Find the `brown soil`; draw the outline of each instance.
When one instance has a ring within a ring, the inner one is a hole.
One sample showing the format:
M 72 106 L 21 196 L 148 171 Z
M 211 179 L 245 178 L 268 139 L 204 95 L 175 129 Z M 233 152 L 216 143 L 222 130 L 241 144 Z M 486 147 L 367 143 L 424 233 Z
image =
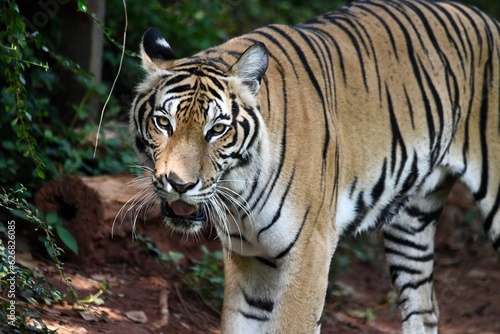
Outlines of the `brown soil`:
M 72 303 L 42 307 L 39 311 L 46 324 L 62 333 L 219 333 L 219 314 L 206 305 L 197 293 L 183 284 L 184 274 L 202 255 L 199 243 L 206 244 L 212 251 L 219 248 L 218 241 L 210 237 L 210 232 L 194 241 L 174 235 L 159 222 L 137 225 L 137 234 L 150 237 L 161 252 L 176 251 L 186 254 L 180 264 L 183 270 L 179 273 L 174 265 L 156 260 L 141 242 L 133 240 L 131 232 L 99 241 L 98 247 L 93 247 L 92 262 L 69 258 L 64 269 L 72 278 L 74 286 L 82 297 L 97 293 L 105 280 L 109 286 L 100 297 L 104 304 L 91 306 L 90 311 L 96 315 L 93 321 L 85 320 Z M 440 324 L 441 332 L 446 334 L 471 333 L 500 333 L 500 264 L 497 256 L 482 231 L 480 218 L 473 217 L 474 208 L 470 195 L 459 185 L 453 193 L 441 219 L 436 244 L 435 282 L 441 313 Z M 400 319 L 396 309 L 395 294 L 390 281 L 377 235 L 369 235 L 346 241 L 336 254 L 332 272 L 332 285 L 328 293 L 321 333 L 400 333 Z M 31 261 L 51 282 L 65 291 L 58 274 L 48 260 L 37 259 Z M 147 318 L 140 324 L 141 317 L 132 321 L 126 314 L 131 311 L 143 311 Z M 362 245 L 363 254 L 356 254 L 355 245 Z M 99 231 L 88 230 L 89 238 Z

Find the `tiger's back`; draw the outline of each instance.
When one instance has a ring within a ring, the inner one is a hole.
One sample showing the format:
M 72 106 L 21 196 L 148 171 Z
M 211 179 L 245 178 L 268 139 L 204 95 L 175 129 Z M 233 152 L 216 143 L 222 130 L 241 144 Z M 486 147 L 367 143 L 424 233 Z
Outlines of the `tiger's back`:
M 207 210 L 225 249 L 226 286 L 221 330 L 228 333 L 303 333 L 319 331 L 330 261 L 339 236 L 382 227 L 391 277 L 399 292 L 404 333 L 437 333 L 438 310 L 433 288 L 432 273 L 435 223 L 453 183 L 459 179 L 470 187 L 484 215 L 486 230 L 496 250 L 500 248 L 500 115 L 500 29 L 498 23 L 477 9 L 450 2 L 414 1 L 360 1 L 296 26 L 270 25 L 188 58 L 175 60 L 167 42 L 157 35 L 145 35 L 143 61 L 151 76 L 140 88 L 132 110 L 132 128 L 138 139 L 138 150 L 152 166 L 153 183 L 165 204 L 163 209 L 176 229 L 198 227 L 202 210 Z M 163 129 L 158 117 L 168 118 Z

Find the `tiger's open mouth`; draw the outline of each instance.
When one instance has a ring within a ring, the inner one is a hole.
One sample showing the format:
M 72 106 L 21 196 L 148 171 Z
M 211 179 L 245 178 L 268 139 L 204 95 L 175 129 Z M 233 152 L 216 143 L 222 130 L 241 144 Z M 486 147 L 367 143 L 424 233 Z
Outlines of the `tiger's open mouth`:
M 183 227 L 190 228 L 194 225 L 198 225 L 206 221 L 207 216 L 206 212 L 202 206 L 189 204 L 181 200 L 178 200 L 171 203 L 164 201 L 162 203 L 162 211 L 165 216 L 171 219 L 172 223 L 176 225 L 176 227 Z

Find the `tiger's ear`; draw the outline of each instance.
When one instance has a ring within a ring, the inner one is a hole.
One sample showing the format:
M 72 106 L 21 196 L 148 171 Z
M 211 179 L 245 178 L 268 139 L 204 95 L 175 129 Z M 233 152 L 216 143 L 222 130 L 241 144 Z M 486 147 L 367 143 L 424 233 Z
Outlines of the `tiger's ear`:
M 176 59 L 176 57 L 167 41 L 163 37 L 158 29 L 154 28 L 149 28 L 144 34 L 142 39 L 141 48 L 142 67 L 148 72 L 152 72 L 153 70 L 166 67 L 165 65 L 170 61 Z
M 260 87 L 260 82 L 267 69 L 269 60 L 268 59 L 268 53 L 264 43 L 257 42 L 246 50 L 239 58 L 229 71 L 229 74 L 239 78 L 243 84 L 249 88 L 252 94 L 256 95 Z

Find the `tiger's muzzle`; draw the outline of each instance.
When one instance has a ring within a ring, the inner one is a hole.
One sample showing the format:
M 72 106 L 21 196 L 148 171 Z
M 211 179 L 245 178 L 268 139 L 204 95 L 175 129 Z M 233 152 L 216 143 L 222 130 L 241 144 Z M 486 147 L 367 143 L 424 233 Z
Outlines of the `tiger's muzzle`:
M 207 217 L 206 212 L 202 205 L 195 205 L 189 204 L 181 200 L 178 200 L 171 203 L 164 201 L 162 203 L 162 211 L 165 216 L 169 218 L 175 219 L 179 219 L 191 221 L 198 221 L 202 223 L 206 220 Z

